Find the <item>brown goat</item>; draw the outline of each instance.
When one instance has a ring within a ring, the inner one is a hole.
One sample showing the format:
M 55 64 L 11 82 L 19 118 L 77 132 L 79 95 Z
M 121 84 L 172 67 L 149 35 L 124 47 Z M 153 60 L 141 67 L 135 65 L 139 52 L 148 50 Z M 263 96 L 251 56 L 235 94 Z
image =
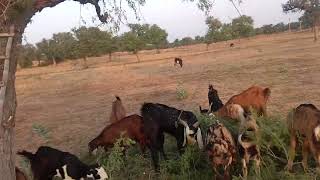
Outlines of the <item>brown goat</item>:
M 16 180 L 27 180 L 26 176 L 25 175 L 20 169 L 16 167 L 15 170 L 16 176 Z
M 212 162 L 212 166 L 214 171 L 218 176 L 217 179 L 231 179 L 229 173 L 230 166 L 236 162 L 236 148 L 235 143 L 231 134 L 229 130 L 222 124 L 218 122 L 209 127 L 206 137 L 206 150 L 209 157 Z M 222 177 L 218 171 L 218 166 L 222 166 L 224 171 L 224 175 Z
M 110 122 L 113 123 L 122 119 L 126 116 L 126 112 L 121 100 L 120 97 L 116 96 L 116 100 L 112 103 L 112 109 L 110 117 Z
M 104 128 L 102 132 L 88 144 L 89 150 L 90 153 L 98 147 L 103 146 L 107 152 L 107 147 L 112 147 L 121 136 L 129 138 L 138 142 L 143 153 L 145 150 L 145 148 L 147 144 L 143 131 L 142 117 L 138 115 L 134 114 L 126 117 Z
M 246 111 L 248 111 L 252 108 L 260 115 L 264 115 L 264 117 L 267 113 L 266 112 L 267 109 L 266 105 L 270 95 L 271 94 L 271 90 L 268 88 L 264 88 L 257 86 L 253 86 L 249 88 L 241 93 L 237 95 L 232 96 L 225 104 L 225 105 L 232 104 L 238 104 L 242 106 Z
M 295 150 L 297 142 L 297 133 L 303 138 L 303 144 L 302 153 L 303 157 L 302 164 L 305 171 L 307 168 L 308 153 L 311 152 L 314 158 L 320 167 L 320 110 L 316 108 L 313 104 L 300 104 L 297 108 L 293 110 L 293 113 L 289 113 L 288 118 L 288 126 L 290 134 L 290 145 L 288 165 L 288 170 L 290 171 L 292 170 L 293 162 L 295 155 Z

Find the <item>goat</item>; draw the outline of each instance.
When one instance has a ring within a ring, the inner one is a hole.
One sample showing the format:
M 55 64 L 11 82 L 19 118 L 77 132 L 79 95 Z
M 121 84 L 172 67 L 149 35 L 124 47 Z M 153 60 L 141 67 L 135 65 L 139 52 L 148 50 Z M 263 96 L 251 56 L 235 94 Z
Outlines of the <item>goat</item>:
M 65 152 L 46 146 L 42 146 L 38 148 L 36 153 L 34 154 L 30 152 L 24 150 L 17 153 L 18 154 L 25 157 L 30 160 L 31 168 L 35 180 L 48 180 L 53 178 L 53 176 L 68 177 L 74 179 L 87 178 L 92 177 L 95 179 L 99 179 L 103 180 L 108 178 L 107 174 L 103 168 L 97 165 L 89 166 L 81 162 L 75 155 Z M 66 168 L 62 170 L 60 169 L 66 166 Z M 57 175 L 57 169 L 59 172 Z
M 301 104 L 290 113 L 287 118 L 288 126 L 290 134 L 290 141 L 289 158 L 287 167 L 290 172 L 292 170 L 293 162 L 295 155 L 295 150 L 297 142 L 297 133 L 303 138 L 303 143 L 302 154 L 303 158 L 302 163 L 304 170 L 306 171 L 308 166 L 307 164 L 308 156 L 309 152 L 311 152 L 319 167 L 320 165 L 320 111 L 317 107 L 312 104 Z
M 110 117 L 110 122 L 113 123 L 117 121 L 118 121 L 126 116 L 126 112 L 121 100 L 119 96 L 116 96 L 116 100 L 112 103 L 112 109 Z
M 180 154 L 183 153 L 183 148 L 188 144 L 193 144 L 198 143 L 199 148 L 202 149 L 203 147 L 203 143 L 201 131 L 198 121 L 196 117 L 192 112 L 188 111 L 179 110 L 173 107 L 170 107 L 164 104 L 144 103 L 141 109 L 141 113 L 143 118 L 144 127 L 144 131 L 147 139 L 150 140 L 150 146 L 151 154 L 154 166 L 156 170 L 159 170 L 158 159 L 158 154 L 160 152 L 166 160 L 166 156 L 163 149 L 164 141 L 164 133 L 167 133 L 175 137 L 177 141 L 178 151 L 179 149 Z
M 223 108 L 223 104 L 220 98 L 219 97 L 217 90 L 213 88 L 213 87 L 210 83 L 208 90 L 209 88 L 208 95 L 209 107 L 210 112 L 215 112 L 221 108 L 222 106 Z
M 266 109 L 267 109 L 266 105 L 271 93 L 271 90 L 268 88 L 264 88 L 257 86 L 253 86 L 249 88 L 241 93 L 237 95 L 232 96 L 225 104 L 225 105 L 232 104 L 238 104 L 242 106 L 246 111 L 248 111 L 252 108 L 257 111 L 258 115 L 261 115 L 266 116 L 267 114 Z
M 143 153 L 147 144 L 147 140 L 145 138 L 143 131 L 142 117 L 138 115 L 134 114 L 126 117 L 104 128 L 102 132 L 88 144 L 89 150 L 90 153 L 98 147 L 102 145 L 107 152 L 107 148 L 113 146 L 115 142 L 116 144 L 117 139 L 121 138 L 121 135 L 132 139 L 139 143 L 139 144 L 142 151 Z
M 256 161 L 255 162 L 255 167 L 259 174 L 260 172 L 260 163 L 261 161 L 260 150 L 258 146 L 253 140 L 253 139 L 248 136 L 247 137 L 247 133 L 252 132 L 251 135 L 258 137 L 258 132 L 259 128 L 257 124 L 255 119 L 252 117 L 251 112 L 245 112 L 244 115 L 245 119 L 240 123 L 238 139 L 239 149 L 239 155 L 241 159 L 243 175 L 243 177 L 247 177 L 247 173 L 248 171 L 247 164 L 248 166 L 250 160 Z
M 174 60 L 174 66 L 175 66 L 179 64 L 182 69 L 183 64 L 183 60 L 181 58 L 177 58 L 177 56 Z
M 218 122 L 216 122 L 216 123 L 210 126 L 207 132 L 206 137 L 206 150 L 212 163 L 212 165 L 214 172 L 219 176 L 217 177 L 223 177 L 223 179 L 231 179 L 229 174 L 230 166 L 236 163 L 236 148 L 234 140 L 229 130 L 222 124 Z M 224 171 L 224 175 L 222 176 L 220 174 L 217 168 L 219 167 L 222 166 Z

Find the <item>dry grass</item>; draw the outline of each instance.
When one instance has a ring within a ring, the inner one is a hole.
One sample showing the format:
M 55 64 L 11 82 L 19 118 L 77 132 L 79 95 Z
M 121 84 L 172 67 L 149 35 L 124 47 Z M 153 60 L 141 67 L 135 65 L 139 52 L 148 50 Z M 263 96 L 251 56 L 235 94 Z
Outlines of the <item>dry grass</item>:
M 90 68 L 80 71 L 73 70 L 72 62 L 60 64 L 56 67 L 44 67 L 28 69 L 18 71 L 16 84 L 18 99 L 18 104 L 16 130 L 16 143 L 17 149 L 27 149 L 33 151 L 46 142 L 34 134 L 31 127 L 36 124 L 47 128 L 50 133 L 49 145 L 78 154 L 87 150 L 87 143 L 102 130 L 107 123 L 114 95 L 119 95 L 123 100 L 124 105 L 129 113 L 138 113 L 142 103 L 146 101 L 163 103 L 190 110 L 198 110 L 198 105 L 207 106 L 207 92 L 208 84 L 212 83 L 217 89 L 224 102 L 231 96 L 255 84 L 270 87 L 273 92 L 268 107 L 268 113 L 286 115 L 289 110 L 301 103 L 310 102 L 320 107 L 320 54 L 320 43 L 313 43 L 312 33 L 283 34 L 268 36 L 263 36 L 235 41 L 235 48 L 229 48 L 229 42 L 223 42 L 210 46 L 209 53 L 205 53 L 206 45 L 198 45 L 174 49 L 162 50 L 162 54 L 155 54 L 155 51 L 147 51 L 140 53 L 142 63 L 135 63 L 135 56 L 123 53 L 112 62 L 108 62 L 108 56 L 89 59 L 88 64 Z M 188 93 L 188 98 L 181 100 L 177 99 L 176 88 L 179 83 L 183 83 L 184 88 Z M 164 59 L 180 55 L 184 58 L 184 68 L 173 67 L 173 58 Z M 131 63 L 124 66 L 123 63 Z

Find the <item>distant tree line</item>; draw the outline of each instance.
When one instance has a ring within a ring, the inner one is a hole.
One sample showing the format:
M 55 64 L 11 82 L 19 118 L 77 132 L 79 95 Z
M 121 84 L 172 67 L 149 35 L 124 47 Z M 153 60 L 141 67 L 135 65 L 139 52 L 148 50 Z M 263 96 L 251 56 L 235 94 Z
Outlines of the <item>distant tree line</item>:
M 138 51 L 145 49 L 157 49 L 157 53 L 160 53 L 159 49 L 168 47 L 167 35 L 168 36 L 167 32 L 156 25 L 142 24 L 144 25 L 136 24 L 129 24 L 130 31 L 118 36 L 114 36 L 111 32 L 103 31 L 96 27 L 81 27 L 72 29 L 71 32 L 65 32 L 54 34 L 52 38 L 48 39 L 44 39 L 34 45 L 28 44 L 22 46 L 19 57 L 19 65 L 23 68 L 32 66 L 32 61 L 38 60 L 38 66 L 43 65 L 56 64 L 65 60 L 68 59 L 72 60 L 81 58 L 85 60 L 89 57 L 95 57 L 109 54 L 109 59 L 111 62 L 112 54 L 113 52 L 124 51 L 132 52 L 138 56 Z
M 111 61 L 113 52 L 117 52 L 126 51 L 131 52 L 137 56 L 137 60 L 140 61 L 138 52 L 142 50 L 148 50 L 155 49 L 157 53 L 160 53 L 159 49 L 183 46 L 201 43 L 206 43 L 208 48 L 210 44 L 239 38 L 250 37 L 255 35 L 276 33 L 288 31 L 290 25 L 283 23 L 264 25 L 258 28 L 253 27 L 254 20 L 249 16 L 244 15 L 234 19 L 229 23 L 222 23 L 219 19 L 212 17 L 208 17 L 205 21 L 208 27 L 207 33 L 203 36 L 189 37 L 185 37 L 181 39 L 177 39 L 170 43 L 167 41 L 168 33 L 157 25 L 143 24 L 129 24 L 130 31 L 117 36 L 107 31 L 103 31 L 96 27 L 83 27 L 71 29 L 71 32 L 65 32 L 54 34 L 52 38 L 48 39 L 44 39 L 40 42 L 36 43 L 36 45 L 28 44 L 22 46 L 19 57 L 19 65 L 23 68 L 32 66 L 32 62 L 37 60 L 39 65 L 43 65 L 56 64 L 67 59 L 77 59 L 82 58 L 85 62 L 88 57 L 94 57 L 109 54 L 109 61 Z M 313 18 L 310 13 L 306 12 L 299 18 L 299 21 L 290 23 L 291 30 L 296 30 L 309 28 L 313 26 Z

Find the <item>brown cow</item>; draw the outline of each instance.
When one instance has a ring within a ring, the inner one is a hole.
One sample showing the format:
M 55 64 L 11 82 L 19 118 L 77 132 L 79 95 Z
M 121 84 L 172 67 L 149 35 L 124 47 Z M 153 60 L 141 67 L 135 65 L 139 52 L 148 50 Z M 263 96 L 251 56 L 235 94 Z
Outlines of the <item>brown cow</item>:
M 16 176 L 16 180 L 27 180 L 27 178 L 23 172 L 18 168 L 16 166 L 15 170 Z
M 290 134 L 290 145 L 288 165 L 288 170 L 290 171 L 292 170 L 293 162 L 295 155 L 295 150 L 297 142 L 297 133 L 303 138 L 303 145 L 302 152 L 303 158 L 302 163 L 304 170 L 307 170 L 307 165 L 308 155 L 310 151 L 314 158 L 320 167 L 320 110 L 316 108 L 313 104 L 302 104 L 295 108 L 292 113 L 289 113 L 288 118 L 288 126 Z
M 88 144 L 89 150 L 90 153 L 98 147 L 103 146 L 107 152 L 107 148 L 113 146 L 115 142 L 116 144 L 117 139 L 121 138 L 121 134 L 123 137 L 127 137 L 138 142 L 143 153 L 145 150 L 145 148 L 147 144 L 143 131 L 142 117 L 138 115 L 134 114 L 126 117 L 104 128 L 102 132 Z
M 242 106 L 246 111 L 249 111 L 252 107 L 258 114 L 259 115 L 266 115 L 266 109 L 267 109 L 266 105 L 268 100 L 271 93 L 270 89 L 268 88 L 264 88 L 257 86 L 253 86 L 248 89 L 237 95 L 232 96 L 225 104 L 225 105 L 232 104 L 238 104 Z
M 112 111 L 110 117 L 110 122 L 113 123 L 122 119 L 126 116 L 126 112 L 121 100 L 120 97 L 116 96 L 116 100 L 112 103 Z

